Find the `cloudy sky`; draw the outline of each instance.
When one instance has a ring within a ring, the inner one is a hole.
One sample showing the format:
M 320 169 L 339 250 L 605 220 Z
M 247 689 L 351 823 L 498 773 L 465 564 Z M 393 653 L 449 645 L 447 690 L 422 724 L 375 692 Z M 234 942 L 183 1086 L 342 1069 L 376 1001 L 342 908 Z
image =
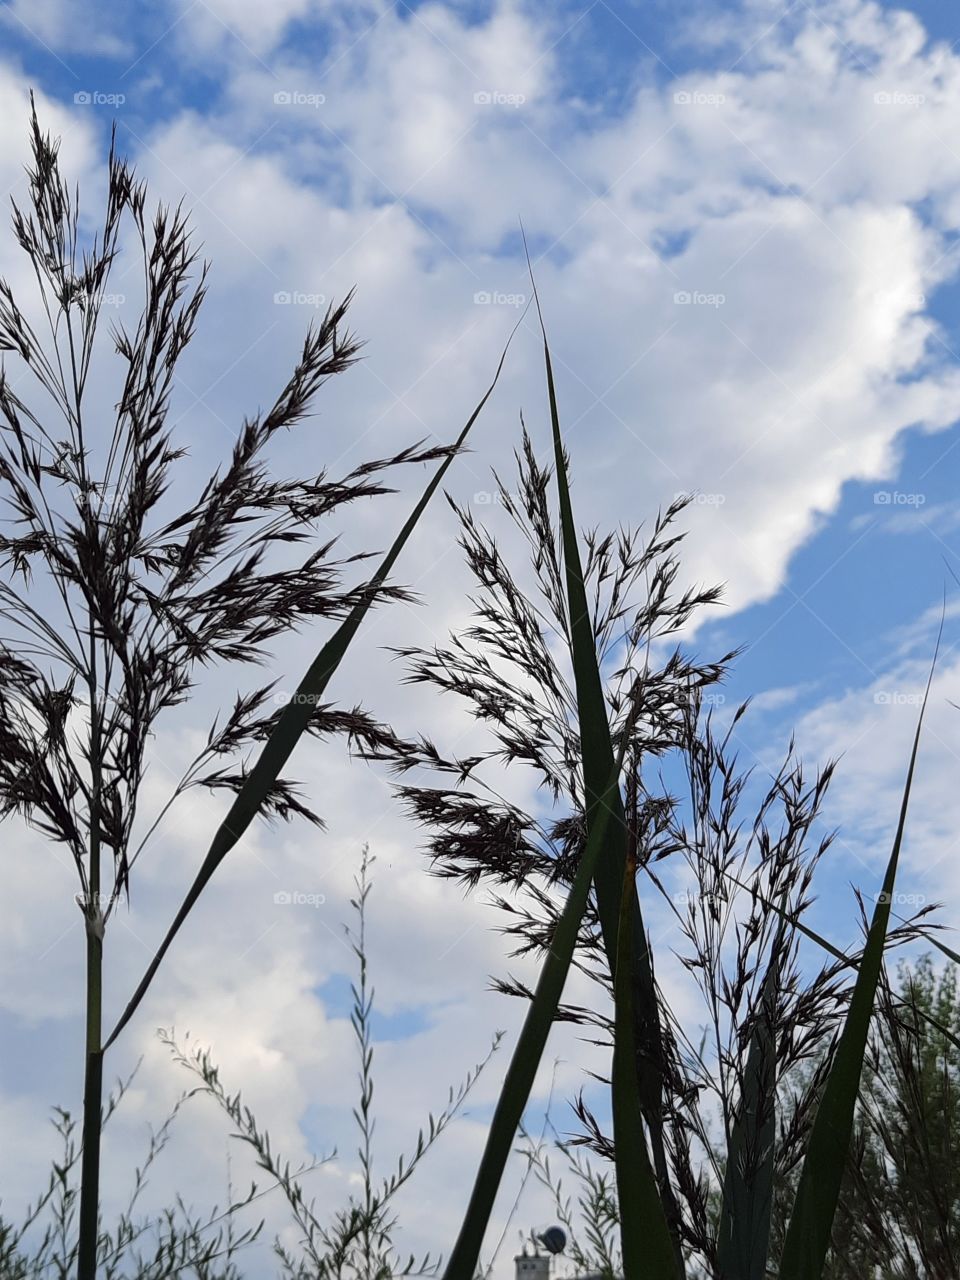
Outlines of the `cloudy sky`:
M 273 455 L 278 474 L 300 466 L 338 470 L 422 438 L 452 439 L 484 389 L 528 290 L 518 228 L 522 218 L 543 295 L 582 524 L 641 524 L 680 491 L 697 491 L 683 560 L 689 580 L 725 584 L 725 606 L 700 619 L 687 640 L 706 658 L 746 645 L 724 696 L 756 699 L 737 736 L 743 762 L 769 769 L 793 734 L 809 763 L 842 757 L 828 815 L 841 832 L 819 889 L 818 920 L 842 946 L 856 938 L 851 882 L 872 891 L 884 860 L 945 588 L 948 614 L 900 887 L 959 916 L 960 703 L 960 504 L 960 58 L 947 5 L 925 0 L 906 8 L 854 0 L 744 0 L 740 3 L 403 3 L 327 0 L 175 0 L 154 4 L 9 0 L 0 9 L 0 188 L 23 199 L 29 89 L 94 222 L 102 199 L 110 124 L 156 200 L 186 202 L 211 269 L 209 298 L 176 385 L 175 417 L 192 456 L 180 473 L 188 488 L 229 448 L 243 417 L 272 401 L 318 308 L 358 286 L 351 322 L 367 343 L 364 361 L 322 395 L 320 416 Z M 230 1088 L 241 1088 L 292 1160 L 340 1147 L 341 1159 L 314 1179 L 320 1202 L 335 1208 L 352 1186 L 354 1059 L 347 1013 L 351 958 L 341 935 L 362 842 L 378 857 L 369 931 L 378 1005 L 378 1151 L 388 1165 L 501 1027 L 515 1033 L 519 1010 L 484 989 L 507 965 L 490 908 L 424 875 L 419 833 L 402 816 L 383 774 L 311 743 L 295 760 L 329 831 L 254 832 L 224 867 L 112 1058 L 111 1078 L 145 1060 L 106 1145 L 108 1205 L 115 1205 L 148 1131 L 185 1083 L 154 1035 L 170 1025 L 212 1047 Z M 43 1127 L 52 1103 L 79 1108 L 83 935 L 69 866 L 13 823 L 4 829 L 0 1004 L 0 1187 L 11 1210 L 36 1192 L 55 1146 Z M 423 727 L 451 742 L 481 741 L 458 707 L 402 687 L 384 644 L 434 644 L 469 618 L 451 510 L 438 500 L 407 550 L 399 575 L 423 600 L 374 617 L 331 691 L 349 706 L 360 699 L 405 731 Z M 191 878 L 222 810 L 215 798 L 179 807 L 143 857 L 135 898 L 109 938 L 109 1006 L 118 1011 Z M 500 387 L 447 483 L 452 495 L 492 521 L 490 467 L 509 475 L 522 410 L 539 449 L 549 448 L 537 333 L 529 316 L 519 330 Z M 449 1249 L 506 1057 L 505 1048 L 400 1207 L 409 1249 Z M 194 1103 L 149 1193 L 161 1202 L 178 1186 L 198 1207 L 226 1196 L 228 1131 L 213 1109 Z M 348 550 L 383 548 L 425 477 L 408 469 L 397 497 L 356 509 L 338 528 Z M 538 1126 L 554 1076 L 557 1127 L 591 1053 L 571 1035 L 557 1037 L 531 1108 Z M 146 796 L 158 807 L 198 719 L 157 735 Z M 528 1186 L 494 1273 L 508 1276 L 517 1233 L 550 1212 Z M 325 632 L 282 648 L 273 676 L 294 683 Z M 112 286 L 118 315 L 136 302 L 134 260 L 119 262 Z M 0 240 L 0 268 L 14 285 L 28 284 L 10 235 Z M 517 1195 L 519 1164 L 504 1195 L 488 1255 Z M 278 889 L 324 898 L 314 905 L 275 906 Z M 529 779 L 513 776 L 511 793 L 530 797 Z M 251 1176 L 234 1147 L 233 1179 Z M 269 1273 L 265 1249 L 251 1270 Z

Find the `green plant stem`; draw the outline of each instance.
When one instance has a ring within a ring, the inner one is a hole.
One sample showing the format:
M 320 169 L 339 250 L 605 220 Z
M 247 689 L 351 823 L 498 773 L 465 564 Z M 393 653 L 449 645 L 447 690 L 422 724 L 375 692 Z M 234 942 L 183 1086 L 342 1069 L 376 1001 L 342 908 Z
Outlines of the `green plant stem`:
M 102 785 L 101 762 L 101 725 L 98 698 L 95 631 L 91 621 L 88 682 L 91 723 L 90 730 L 91 752 L 90 856 L 85 913 L 86 937 L 86 1021 L 81 1178 L 77 1272 L 78 1280 L 96 1280 L 99 1226 L 100 1148 L 101 1144 L 103 1063 L 102 1022 L 103 914 L 101 908 L 100 802 Z
M 86 1056 L 83 1109 L 80 1207 L 79 1211 L 78 1280 L 96 1280 L 99 1215 L 99 1181 L 102 1104 L 103 1054 L 101 1046 L 102 940 L 88 926 L 87 943 L 86 999 L 87 1003 Z

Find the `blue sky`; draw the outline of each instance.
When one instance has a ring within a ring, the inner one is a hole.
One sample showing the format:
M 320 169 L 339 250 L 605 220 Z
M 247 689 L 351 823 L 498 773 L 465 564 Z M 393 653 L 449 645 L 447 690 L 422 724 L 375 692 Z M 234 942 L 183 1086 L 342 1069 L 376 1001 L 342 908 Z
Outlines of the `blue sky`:
M 279 447 L 277 469 L 316 459 L 336 470 L 428 434 L 450 440 L 485 387 L 527 287 L 517 226 L 523 218 L 545 304 L 582 523 L 639 524 L 681 490 L 696 490 L 684 560 L 690 581 L 725 582 L 728 603 L 686 638 L 705 658 L 744 645 L 719 714 L 754 696 L 737 745 L 762 776 L 793 734 L 809 764 L 842 757 L 827 818 L 842 834 L 819 887 L 818 923 L 844 944 L 856 936 L 850 881 L 872 890 L 890 839 L 913 725 L 946 587 L 948 619 L 903 871 L 905 891 L 946 902 L 945 921 L 960 919 L 958 854 L 960 703 L 960 505 L 960 24 L 947 4 L 879 5 L 863 0 L 745 0 L 744 4 L 592 3 L 343 3 L 339 0 L 171 0 L 153 5 L 11 0 L 0 7 L 0 187 L 21 197 L 29 89 L 96 215 L 111 124 L 156 199 L 186 202 L 213 268 L 209 300 L 178 386 L 177 412 L 198 474 L 223 453 L 243 415 L 265 403 L 287 373 L 314 308 L 358 285 L 352 323 L 369 344 L 363 364 L 325 394 L 316 436 Z M 341 936 L 361 841 L 379 855 L 374 964 L 383 1005 L 384 1143 L 389 1147 L 484 1051 L 496 1026 L 515 1027 L 516 1012 L 481 990 L 506 962 L 487 907 L 423 876 L 417 832 L 402 820 L 383 777 L 319 746 L 299 771 L 329 798 L 322 846 L 300 831 L 253 838 L 183 939 L 115 1067 L 145 1055 L 145 1086 L 131 1104 L 128 1141 L 178 1085 L 151 1032 L 174 1021 L 209 1041 L 291 1150 L 331 1146 L 322 1128 L 346 1107 L 354 1069 L 345 1014 L 350 964 Z M 0 1075 L 0 1115 L 14 1134 L 0 1171 L 20 1160 L 39 1177 L 30 1128 L 52 1102 L 75 1095 L 77 935 L 68 877 L 50 869 L 64 903 L 53 911 L 28 871 L 43 854 L 36 837 L 16 833 L 18 925 L 0 944 L 4 1040 L 13 1050 Z M 435 643 L 468 619 L 449 510 L 437 502 L 400 573 L 425 600 L 371 626 L 338 695 L 461 746 L 483 740 L 454 705 L 418 702 L 381 651 L 385 643 Z M 465 503 L 490 489 L 489 466 L 509 477 L 520 408 L 542 448 L 548 446 L 537 334 L 522 326 L 503 381 L 449 487 Z M 218 806 L 204 799 L 187 808 L 159 843 L 137 908 L 117 937 L 116 1001 L 178 900 Z M 453 1151 L 424 1171 L 425 1190 L 452 1231 L 459 1163 L 478 1151 L 495 1082 L 491 1077 Z M 420 479 L 400 476 L 401 495 L 354 514 L 344 545 L 382 548 Z M 326 894 L 325 908 L 278 920 L 261 906 L 282 885 Z M 210 1153 L 190 1170 L 197 1195 L 222 1166 L 222 1124 L 203 1114 Z M 561 1096 L 572 1094 L 590 1052 L 561 1035 Z M 274 674 L 289 679 L 311 652 L 308 639 L 282 646 Z M 179 746 L 174 731 L 158 740 L 153 799 Z M 411 1205 L 410 1248 L 428 1245 L 436 1218 Z M 7 236 L 0 265 L 15 286 L 26 284 Z M 531 801 L 530 781 L 514 775 L 505 784 L 518 801 Z M 118 314 L 134 300 L 120 263 Z

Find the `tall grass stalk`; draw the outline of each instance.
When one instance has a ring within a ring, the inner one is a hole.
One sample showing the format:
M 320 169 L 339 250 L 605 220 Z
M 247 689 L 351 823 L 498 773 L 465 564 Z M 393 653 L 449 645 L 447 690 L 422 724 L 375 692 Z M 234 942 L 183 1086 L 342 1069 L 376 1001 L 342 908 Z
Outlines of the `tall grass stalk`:
M 324 705 L 322 696 L 370 606 L 410 596 L 388 580 L 396 559 L 492 390 L 500 370 L 453 446 L 409 447 L 394 456 L 363 463 L 341 478 L 273 479 L 262 456 L 279 432 L 301 426 L 322 386 L 356 362 L 360 344 L 344 329 L 349 295 L 309 330 L 293 373 L 268 412 L 244 422 L 231 454 L 187 507 L 173 506 L 173 467 L 186 451 L 173 443 L 169 411 L 178 362 L 192 337 L 207 283 L 181 207 L 147 216 L 145 189 L 111 143 L 105 216 L 100 234 L 82 245 L 77 203 L 60 171 L 57 142 L 41 131 L 34 108 L 30 122 L 33 159 L 26 210 L 14 204 L 13 233 L 34 269 L 43 339 L 6 282 L 0 280 L 0 348 L 38 392 L 32 406 L 0 370 L 0 485 L 13 519 L 12 533 L 0 536 L 0 614 L 12 633 L 0 638 L 0 816 L 18 813 L 50 839 L 67 847 L 77 871 L 86 937 L 86 1013 L 82 1179 L 79 1216 L 78 1280 L 93 1280 L 97 1265 L 103 1055 L 135 1012 L 174 937 L 218 866 L 256 816 L 323 822 L 281 773 L 302 734 L 346 733 L 361 741 L 369 728 L 362 718 Z M 233 802 L 170 928 L 111 1033 L 103 1037 L 104 931 L 160 818 L 192 786 L 233 794 Z M 261 663 L 272 639 L 322 618 L 341 622 L 284 708 L 270 708 L 271 684 L 238 695 L 143 836 L 136 826 L 147 742 L 162 712 L 187 700 L 199 668 L 216 663 Z M 333 540 L 315 544 L 317 522 L 357 499 L 387 493 L 377 473 L 400 464 L 434 461 L 441 465 L 371 580 L 347 586 L 343 570 L 369 555 L 332 559 Z M 111 337 L 121 370 L 115 416 L 106 434 L 91 406 L 91 374 L 105 292 L 125 224 L 131 224 L 143 263 L 143 305 L 135 331 L 117 325 Z M 314 542 L 303 558 L 283 565 L 281 553 Z
M 611 1086 L 615 1142 L 633 1154 L 629 1161 L 617 1161 L 618 1188 L 623 1202 L 633 1205 L 634 1212 L 623 1217 L 622 1240 L 625 1268 L 637 1273 L 645 1257 L 656 1272 L 668 1277 L 683 1274 L 683 1260 L 667 1174 L 663 1134 L 662 1034 L 652 964 L 637 888 L 636 846 L 628 848 L 627 830 L 617 771 L 613 788 L 598 785 L 615 760 L 569 490 L 569 463 L 563 447 L 552 362 L 537 290 L 530 271 L 542 336 L 558 492 L 585 795 L 585 823 L 588 834 L 596 824 L 599 806 L 612 805 L 602 857 L 596 862 L 593 879 L 602 933 L 614 987 L 616 1018 Z M 649 1165 L 643 1122 L 646 1126 L 660 1180 L 659 1190 Z
M 868 1042 L 853 1135 L 844 1172 L 823 1280 L 849 1280 L 866 1275 L 898 1280 L 949 1280 L 960 1271 L 960 1043 L 957 1038 L 960 1022 L 956 966 L 949 962 L 937 973 L 928 953 L 911 965 L 901 962 L 896 983 L 882 980 Z M 778 1181 L 772 1256 L 775 1264 L 783 1245 L 784 1226 L 795 1198 L 798 1168 L 785 1169 Z M 790 1092 L 824 1087 L 819 1057 L 786 1083 Z

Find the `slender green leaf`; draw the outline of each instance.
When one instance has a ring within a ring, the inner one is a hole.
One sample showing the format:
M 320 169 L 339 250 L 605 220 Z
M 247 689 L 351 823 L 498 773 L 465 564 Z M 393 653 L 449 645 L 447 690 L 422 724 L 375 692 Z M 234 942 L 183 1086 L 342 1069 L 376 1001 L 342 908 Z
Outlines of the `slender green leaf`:
M 636 1212 L 626 1209 L 620 1214 L 625 1256 L 638 1256 L 662 1230 L 670 1231 L 660 1194 L 671 1195 L 663 1136 L 662 1103 L 662 1038 L 652 964 L 634 876 L 630 886 L 632 922 L 627 934 L 631 947 L 630 976 L 636 1002 L 630 1020 L 620 1019 L 619 1035 L 630 1036 L 621 1053 L 635 1063 L 635 1070 L 617 1072 L 613 1115 L 627 1122 L 638 1106 L 649 1130 L 660 1191 L 650 1172 L 651 1196 L 645 1195 Z M 572 509 L 549 344 L 528 253 L 532 290 L 541 330 L 556 467 L 563 553 L 584 780 L 586 830 L 596 821 L 614 754 Z M 611 975 L 617 975 L 621 909 L 627 863 L 626 825 L 620 793 L 617 787 L 605 855 L 598 860 L 594 877 L 599 917 Z M 684 1274 L 680 1244 L 674 1235 L 672 1265 L 645 1271 L 652 1280 Z M 629 1131 L 620 1142 L 615 1125 L 614 1138 L 619 1160 L 641 1159 Z M 654 1219 L 643 1218 L 640 1209 L 655 1204 Z M 624 974 L 620 990 L 628 983 Z M 636 1171 L 624 1173 L 631 1180 Z
M 718 1244 L 718 1261 L 721 1280 L 763 1280 L 766 1275 L 773 1196 L 776 1124 L 775 1101 L 776 1075 L 776 1048 L 772 1014 L 786 929 L 782 923 L 777 932 L 761 993 L 760 1006 L 751 1038 L 737 1111 L 729 1138 L 723 1189 Z
M 455 456 L 451 454 L 442 462 L 384 558 L 371 583 L 368 598 L 358 603 L 318 654 L 301 681 L 295 696 L 285 705 L 276 726 L 216 834 L 199 871 L 167 933 L 103 1048 L 110 1046 L 136 1011 L 171 943 L 221 862 L 243 836 L 307 727 L 311 717 L 371 605 Z M 522 314 L 504 346 L 493 380 L 462 429 L 454 447 L 459 450 L 497 384 L 514 334 L 522 321 Z
M 758 893 L 758 899 L 764 907 L 777 913 L 794 927 L 845 965 L 858 971 L 862 957 L 851 957 L 804 924 L 798 915 L 787 911 Z M 960 1051 L 960 1038 L 943 1025 L 925 1010 L 918 1007 L 916 1011 L 922 1019 L 939 1032 Z M 960 964 L 960 956 L 937 941 L 936 937 L 924 931 L 920 931 L 924 939 L 934 944 L 956 963 Z M 727 871 L 727 877 L 744 890 L 748 888 L 735 877 Z M 901 1005 L 908 1004 L 902 998 L 893 993 L 894 1004 Z
M 481 1163 L 461 1229 L 444 1272 L 444 1280 L 473 1280 L 476 1273 L 480 1250 L 503 1174 L 529 1096 L 558 1007 L 588 901 L 590 887 L 615 809 L 614 796 L 619 797 L 619 776 L 622 760 L 617 760 L 612 767 L 593 828 L 589 834 L 572 887 L 557 924 L 497 1102 Z
M 950 948 L 943 943 L 933 934 L 922 929 L 920 932 L 925 941 L 929 942 L 954 963 L 960 965 L 960 954 Z
M 671 1277 L 677 1273 L 675 1245 L 669 1230 L 647 1149 L 637 1086 L 633 991 L 634 976 L 632 931 L 635 923 L 633 901 L 637 870 L 635 854 L 630 850 L 626 859 L 620 909 L 617 964 L 614 981 L 615 1025 L 612 1079 L 612 1104 L 616 1154 L 615 1166 L 618 1203 L 621 1207 L 621 1244 L 624 1275 L 631 1280 L 642 1276 Z
M 826 1258 L 848 1152 L 871 1019 L 883 962 L 886 935 L 924 717 L 941 641 L 939 636 L 916 728 L 902 799 L 896 833 L 882 888 L 877 900 L 845 1023 L 816 1115 L 785 1240 L 780 1269 L 781 1280 L 820 1280 Z

